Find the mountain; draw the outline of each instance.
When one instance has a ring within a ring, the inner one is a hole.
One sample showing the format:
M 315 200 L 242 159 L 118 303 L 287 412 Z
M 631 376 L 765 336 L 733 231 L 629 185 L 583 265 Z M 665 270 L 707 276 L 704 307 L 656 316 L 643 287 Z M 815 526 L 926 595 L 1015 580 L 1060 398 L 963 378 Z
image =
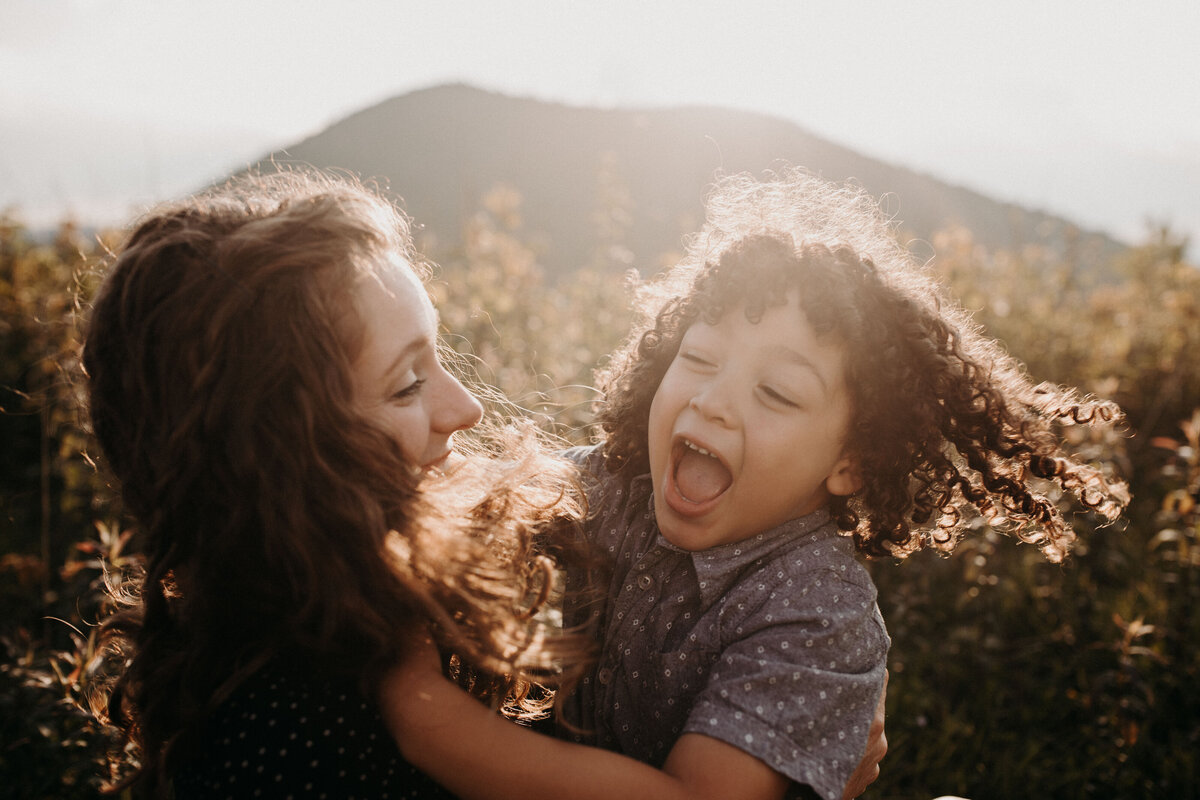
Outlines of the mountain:
M 632 264 L 645 272 L 658 268 L 663 254 L 679 251 L 683 235 L 696 229 L 702 218 L 702 195 L 717 170 L 759 172 L 785 163 L 805 167 L 829 180 L 854 180 L 883 203 L 905 232 L 927 240 L 935 230 L 957 222 L 967 227 L 981 244 L 1009 248 L 1035 242 L 1099 258 L 1121 249 L 1118 243 L 1102 234 L 1083 232 L 1064 219 L 1003 202 L 855 152 L 814 135 L 790 122 L 762 114 L 701 107 L 632 110 L 585 108 L 501 95 L 457 83 L 416 91 L 382 102 L 335 123 L 320 133 L 267 156 L 253 167 L 266 171 L 291 161 L 344 170 L 383 181 L 405 200 L 406 209 L 439 243 L 458 242 L 463 222 L 480 208 L 482 195 L 500 184 L 520 192 L 525 230 L 541 243 L 541 260 L 550 270 L 565 270 L 596 261 L 598 252 L 615 242 L 632 251 Z M 619 236 L 602 233 L 598 217 L 614 197 L 630 215 Z

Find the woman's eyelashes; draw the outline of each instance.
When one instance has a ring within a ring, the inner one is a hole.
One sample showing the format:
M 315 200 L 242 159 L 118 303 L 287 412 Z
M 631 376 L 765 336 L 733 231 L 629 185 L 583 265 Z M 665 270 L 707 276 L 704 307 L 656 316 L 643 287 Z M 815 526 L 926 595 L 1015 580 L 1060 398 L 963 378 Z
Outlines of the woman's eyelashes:
M 417 378 L 406 386 L 393 393 L 390 399 L 395 402 L 403 404 L 409 402 L 417 396 L 423 386 L 427 382 L 422 378 Z

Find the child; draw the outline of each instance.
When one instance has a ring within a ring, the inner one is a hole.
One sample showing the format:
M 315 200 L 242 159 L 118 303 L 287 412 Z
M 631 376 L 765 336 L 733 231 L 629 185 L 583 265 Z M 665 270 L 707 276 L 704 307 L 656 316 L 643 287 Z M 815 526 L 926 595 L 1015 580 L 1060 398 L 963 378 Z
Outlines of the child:
M 450 796 L 404 760 L 380 718 L 376 693 L 382 674 L 406 654 L 413 632 L 436 620 L 442 644 L 468 657 L 460 671 L 465 677 L 515 676 L 493 694 L 519 704 L 531 671 L 580 662 L 588 643 L 543 636 L 528 602 L 544 587 L 533 550 L 534 534 L 571 509 L 567 471 L 510 450 L 509 465 L 474 458 L 448 477 L 440 476 L 462 431 L 480 422 L 480 403 L 441 365 L 436 314 L 424 290 L 406 219 L 390 202 L 350 180 L 295 173 L 267 178 L 246 178 L 147 215 L 116 254 L 94 305 L 83 355 L 93 429 L 140 534 L 146 567 L 120 612 L 103 627 L 119 671 L 105 711 L 139 750 L 133 770 L 148 795 L 183 798 Z
M 857 191 L 830 186 L 800 171 L 759 182 L 745 175 L 722 179 L 708 199 L 708 220 L 681 263 L 642 293 L 643 321 L 602 374 L 604 443 L 572 454 L 590 477 L 587 535 L 613 568 L 606 599 L 594 604 L 569 585 L 565 621 L 590 624 L 603 647 L 597 670 L 566 703 L 568 730 L 662 769 L 677 782 L 662 789 L 715 797 L 781 797 L 790 785 L 806 785 L 828 800 L 842 796 L 867 744 L 871 718 L 883 686 L 887 640 L 869 577 L 852 555 L 902 556 L 926 547 L 952 550 L 974 512 L 1060 560 L 1073 534 L 1038 483 L 1070 490 L 1089 508 L 1113 518 L 1125 502 L 1123 487 L 1063 452 L 1053 425 L 1113 419 L 1116 408 L 1057 387 L 1033 385 L 1016 363 L 982 335 L 895 242 L 873 203 Z M 588 751 L 548 748 L 496 730 L 487 747 L 510 758 L 552 752 L 564 776 L 563 797 L 600 785 Z M 456 744 L 470 740 L 462 725 L 413 725 L 425 736 L 411 755 L 440 777 L 438 738 L 453 729 Z M 469 797 L 466 767 L 446 784 Z

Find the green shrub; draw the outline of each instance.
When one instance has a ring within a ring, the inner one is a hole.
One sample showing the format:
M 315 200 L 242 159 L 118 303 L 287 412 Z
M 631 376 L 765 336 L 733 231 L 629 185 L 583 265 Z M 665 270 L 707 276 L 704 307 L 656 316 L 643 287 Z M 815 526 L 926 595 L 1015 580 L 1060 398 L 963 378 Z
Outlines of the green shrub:
M 1059 567 L 991 531 L 981 530 L 948 559 L 925 553 L 902 563 L 871 564 L 893 640 L 887 731 L 892 750 L 867 798 L 919 798 L 954 792 L 972 798 L 1197 797 L 1200 718 L 1200 412 L 1200 273 L 1182 260 L 1182 245 L 1163 232 L 1110 265 L 1082 264 L 1033 247 L 1018 253 L 984 251 L 961 229 L 936 236 L 937 268 L 978 320 L 1038 376 L 1118 399 L 1129 415 L 1123 428 L 1104 432 L 1066 431 L 1076 449 L 1129 481 L 1135 499 L 1122 523 L 1097 530 L 1093 518 L 1077 516 L 1080 543 L 1069 562 Z M 15 221 L 0 223 L 0 491 L 0 792 L 22 797 L 93 797 L 103 774 L 98 762 L 114 743 L 83 709 L 93 684 L 87 665 L 95 644 L 93 624 L 105 608 L 102 562 L 122 564 L 128 540 L 111 497 L 86 458 L 86 433 L 80 423 L 72 363 L 77 337 L 77 306 L 92 290 L 86 267 L 103 250 L 66 225 L 55 242 L 37 246 Z M 628 320 L 620 278 L 602 254 L 570 276 L 547 277 L 520 227 L 519 195 L 497 190 L 466 228 L 461 246 L 429 254 L 443 265 L 432 287 L 453 347 L 474 359 L 477 371 L 528 410 L 577 439 L 587 435 L 591 367 L 623 337 Z

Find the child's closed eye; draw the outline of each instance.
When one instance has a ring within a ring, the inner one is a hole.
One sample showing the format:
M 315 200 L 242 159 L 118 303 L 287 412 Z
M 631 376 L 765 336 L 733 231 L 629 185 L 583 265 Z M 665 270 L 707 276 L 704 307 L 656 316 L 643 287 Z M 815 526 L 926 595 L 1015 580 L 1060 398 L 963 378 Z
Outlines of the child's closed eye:
M 790 408 L 801 408 L 800 402 L 785 394 L 779 390 L 773 387 L 764 385 L 759 390 L 766 399 L 770 402 Z
M 697 367 L 714 367 L 715 363 L 710 358 L 703 354 L 694 350 L 682 350 L 679 354 L 679 358 Z

